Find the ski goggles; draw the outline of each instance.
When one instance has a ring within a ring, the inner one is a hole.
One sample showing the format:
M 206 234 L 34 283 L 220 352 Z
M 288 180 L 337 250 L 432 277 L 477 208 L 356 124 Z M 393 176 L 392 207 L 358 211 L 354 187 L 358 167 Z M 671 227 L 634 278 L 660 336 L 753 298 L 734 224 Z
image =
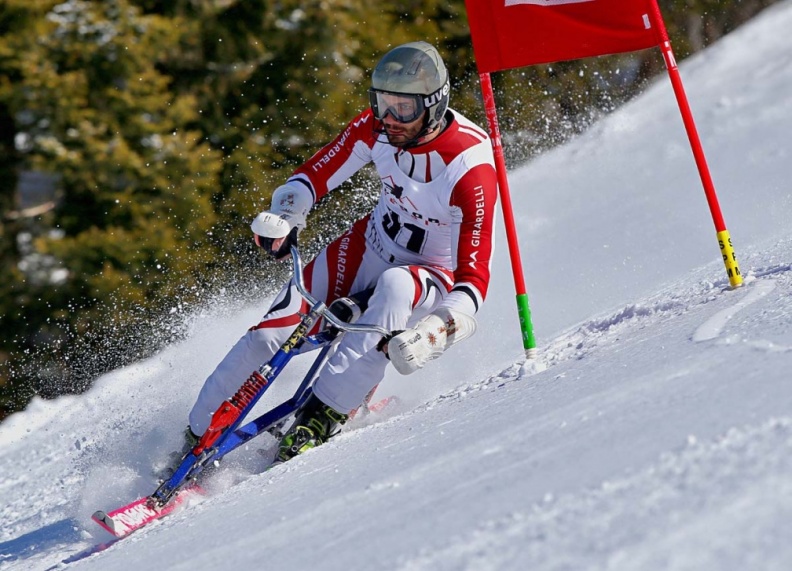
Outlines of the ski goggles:
M 411 123 L 423 115 L 426 110 L 422 95 L 393 93 L 373 89 L 369 89 L 370 105 L 375 117 L 379 120 L 384 120 L 389 113 L 397 122 L 404 123 Z

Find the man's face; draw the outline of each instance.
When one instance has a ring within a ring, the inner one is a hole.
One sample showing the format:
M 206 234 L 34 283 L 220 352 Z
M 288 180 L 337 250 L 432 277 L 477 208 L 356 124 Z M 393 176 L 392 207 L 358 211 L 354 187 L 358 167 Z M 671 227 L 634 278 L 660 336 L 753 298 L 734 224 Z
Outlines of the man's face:
M 420 117 L 414 121 L 409 123 L 403 123 L 396 121 L 389 113 L 382 121 L 386 135 L 390 144 L 396 146 L 402 146 L 416 138 L 422 129 L 423 125 L 423 117 Z

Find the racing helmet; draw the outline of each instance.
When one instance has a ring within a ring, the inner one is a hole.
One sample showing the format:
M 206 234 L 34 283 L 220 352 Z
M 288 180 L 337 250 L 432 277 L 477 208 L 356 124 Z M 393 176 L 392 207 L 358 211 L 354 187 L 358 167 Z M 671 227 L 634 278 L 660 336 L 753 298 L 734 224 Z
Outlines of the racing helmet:
M 400 45 L 385 54 L 373 70 L 369 92 L 371 107 L 376 118 L 382 120 L 390 113 L 398 122 L 409 123 L 425 115 L 424 130 L 429 131 L 440 125 L 448 107 L 450 87 L 448 73 L 440 55 L 434 47 L 426 42 L 419 41 Z

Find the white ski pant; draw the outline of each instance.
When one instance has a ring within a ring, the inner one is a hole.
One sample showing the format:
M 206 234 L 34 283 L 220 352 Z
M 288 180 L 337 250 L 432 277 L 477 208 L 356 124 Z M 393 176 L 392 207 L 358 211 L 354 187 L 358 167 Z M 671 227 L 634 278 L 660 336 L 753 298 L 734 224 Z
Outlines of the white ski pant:
M 312 295 L 328 304 L 334 300 L 374 287 L 374 291 L 358 323 L 374 324 L 391 331 L 405 329 L 412 318 L 419 319 L 436 307 L 452 286 L 451 272 L 442 268 L 418 266 L 398 266 L 384 260 L 365 239 L 366 218 L 322 251 L 305 269 L 305 284 Z M 221 403 L 233 395 L 250 374 L 271 358 L 299 322 L 304 302 L 290 280 L 280 292 L 262 321 L 242 336 L 207 379 L 190 414 L 190 425 L 194 433 L 201 435 L 209 425 L 212 415 Z M 360 406 L 367 394 L 383 379 L 388 360 L 376 347 L 382 335 L 350 332 L 344 335 L 336 351 L 321 370 L 313 389 L 318 398 L 338 412 L 348 413 Z M 282 374 L 288 379 L 288 369 Z

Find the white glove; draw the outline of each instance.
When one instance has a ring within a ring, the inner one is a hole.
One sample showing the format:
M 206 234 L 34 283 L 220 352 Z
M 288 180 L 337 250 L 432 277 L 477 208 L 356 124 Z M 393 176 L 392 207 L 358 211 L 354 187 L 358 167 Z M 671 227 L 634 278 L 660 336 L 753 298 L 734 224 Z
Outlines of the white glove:
M 291 227 L 287 220 L 283 219 L 279 215 L 269 211 L 265 211 L 258 214 L 251 224 L 251 229 L 257 237 L 273 239 L 282 238 L 287 236 L 291 230 Z
M 397 371 L 404 375 L 410 374 L 424 367 L 428 361 L 438 358 L 444 351 L 457 342 L 470 336 L 476 331 L 476 322 L 473 317 L 459 311 L 442 308 L 420 320 L 413 328 L 408 329 L 393 337 L 387 344 L 387 354 Z
M 257 215 L 250 227 L 256 237 L 256 243 L 277 258 L 281 258 L 288 254 L 291 244 L 296 242 L 297 234 L 306 226 L 306 217 L 313 204 L 310 192 L 301 183 L 289 182 L 279 187 L 273 192 L 271 208 Z M 288 237 L 278 251 L 272 251 L 273 241 Z
M 311 194 L 307 187 L 298 182 L 292 181 L 285 184 L 279 187 L 273 192 L 270 212 L 277 215 L 288 223 L 291 229 L 296 227 L 300 231 L 306 227 L 306 218 L 313 205 L 313 199 Z
M 305 227 L 307 215 L 313 205 L 311 194 L 306 187 L 297 182 L 289 182 L 280 186 L 273 192 L 270 210 L 260 213 L 252 223 L 251 228 L 256 235 L 266 238 L 282 238 L 288 235 L 291 230 L 296 227 L 300 231 Z

